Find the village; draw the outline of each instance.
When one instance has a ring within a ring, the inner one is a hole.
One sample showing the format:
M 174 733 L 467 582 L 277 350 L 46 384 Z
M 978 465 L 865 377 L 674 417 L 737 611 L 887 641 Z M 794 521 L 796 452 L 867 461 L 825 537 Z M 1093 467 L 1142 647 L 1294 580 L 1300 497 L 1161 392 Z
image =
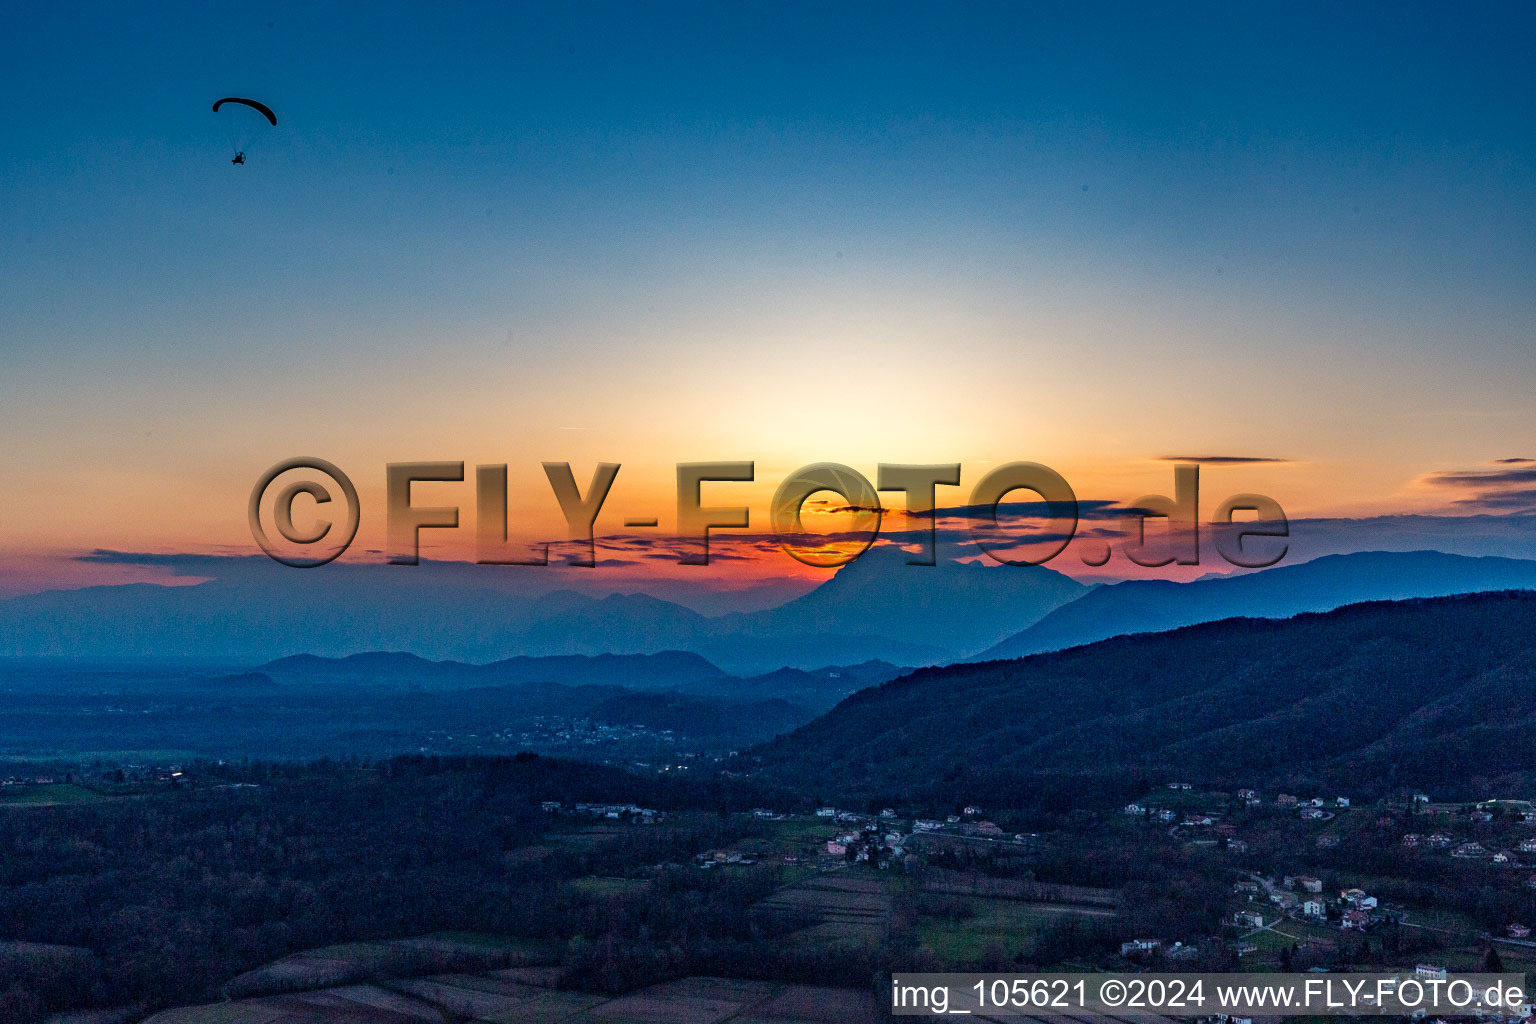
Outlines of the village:
M 1378 858 L 1389 844 L 1421 865 L 1426 857 L 1486 868 L 1497 878 L 1536 890 L 1536 809 L 1524 801 L 1487 801 L 1476 804 L 1436 803 L 1421 793 L 1362 806 L 1347 796 L 1279 793 L 1267 798 L 1249 787 L 1226 793 L 1202 792 L 1190 783 L 1174 782 L 1122 808 L 1119 817 L 1134 829 L 1157 828 L 1155 834 L 1211 862 L 1213 880 L 1226 876 L 1226 906 L 1217 929 L 1183 934 L 1135 935 L 1115 942 L 1118 959 L 1094 961 L 1100 967 L 1176 969 L 1218 963 L 1247 970 L 1316 969 L 1432 951 L 1445 953 L 1439 961 L 1427 956 L 1402 965 L 1425 975 L 1484 966 L 1502 955 L 1514 962 L 1536 961 L 1531 920 L 1509 920 L 1497 928 L 1478 928 L 1450 908 L 1405 901 L 1400 881 L 1375 892 L 1367 872 L 1351 867 L 1351 856 L 1370 843 Z M 840 871 L 848 884 L 863 871 L 912 877 L 972 896 L 1001 893 L 1026 904 L 1041 892 L 1035 871 L 1073 846 L 1078 857 L 1093 858 L 1081 835 L 1009 829 L 977 804 L 941 816 L 903 816 L 892 806 L 869 812 L 824 805 L 809 813 L 758 807 L 749 815 L 756 825 L 778 827 L 759 837 L 698 851 L 693 864 L 703 870 L 772 865 L 825 875 Z M 639 823 L 660 819 L 645 809 L 594 805 L 578 813 L 625 816 Z M 1136 917 L 1118 898 L 1052 909 L 1065 914 L 1111 906 L 1120 918 Z M 1098 815 L 1093 829 L 1106 843 L 1123 840 L 1123 830 L 1111 827 L 1114 815 Z M 975 865 L 962 882 L 953 865 Z M 803 873 L 791 890 L 807 886 Z

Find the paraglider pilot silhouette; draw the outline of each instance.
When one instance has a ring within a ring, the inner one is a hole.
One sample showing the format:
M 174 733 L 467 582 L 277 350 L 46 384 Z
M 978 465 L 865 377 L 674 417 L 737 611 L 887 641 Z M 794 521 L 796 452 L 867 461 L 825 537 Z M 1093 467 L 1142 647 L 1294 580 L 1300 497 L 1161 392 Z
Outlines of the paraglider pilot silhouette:
M 217 100 L 213 105 L 212 109 L 216 114 L 223 104 L 238 104 L 252 109 L 264 117 L 274 128 L 277 124 L 277 117 L 270 107 L 256 100 L 238 97 L 228 97 Z M 234 137 L 232 133 L 232 143 L 235 153 L 231 161 L 232 164 L 240 165 L 245 163 L 245 148 L 234 141 Z

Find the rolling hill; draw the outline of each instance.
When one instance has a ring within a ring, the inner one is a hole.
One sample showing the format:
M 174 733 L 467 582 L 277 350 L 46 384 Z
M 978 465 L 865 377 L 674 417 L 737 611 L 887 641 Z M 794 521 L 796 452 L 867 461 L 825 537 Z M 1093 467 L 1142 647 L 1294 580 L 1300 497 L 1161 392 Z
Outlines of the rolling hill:
M 1066 808 L 1139 795 L 1149 782 L 1176 778 L 1223 787 L 1286 787 L 1298 792 L 1327 788 L 1367 797 L 1410 786 L 1449 796 L 1479 796 L 1536 783 L 1536 643 L 1536 593 L 1504 592 L 1454 597 L 1360 604 L 1285 620 L 1227 620 L 1150 635 L 1128 636 L 1031 658 L 924 669 L 854 695 L 811 724 L 756 750 L 765 778 L 852 800 L 915 804 L 966 802 Z
M 1090 643 L 1118 635 L 1160 631 L 1232 617 L 1284 617 L 1311 611 L 1324 611 L 1352 603 L 1536 587 L 1536 561 L 1491 557 L 1470 557 L 1430 551 L 1372 552 L 1328 556 L 1295 565 L 1285 565 L 1261 572 L 1182 583 L 1154 580 L 1126 582 L 1100 587 L 1042 617 L 1036 624 L 966 660 L 981 661 L 1018 657 Z

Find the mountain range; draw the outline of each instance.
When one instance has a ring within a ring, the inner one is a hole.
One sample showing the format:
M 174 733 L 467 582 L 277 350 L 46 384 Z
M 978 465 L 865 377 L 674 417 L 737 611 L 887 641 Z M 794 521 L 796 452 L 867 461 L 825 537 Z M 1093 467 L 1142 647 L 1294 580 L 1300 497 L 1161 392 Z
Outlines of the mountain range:
M 1125 636 L 1028 658 L 923 669 L 851 696 L 825 716 L 754 751 L 764 778 L 859 803 L 902 805 L 944 802 L 1067 809 L 1090 794 L 1099 802 L 1139 796 L 1150 786 L 1176 780 L 1231 790 L 1242 786 L 1310 795 L 1342 793 L 1371 798 L 1406 786 L 1457 799 L 1523 791 L 1536 781 L 1536 592 L 1512 591 L 1393 602 L 1371 602 L 1279 620 L 1231 619 L 1154 634 Z
M 666 657 L 653 663 L 627 662 L 646 688 L 707 689 L 713 672 L 743 679 L 787 668 L 806 672 L 870 662 L 917 665 L 1028 655 L 1129 633 L 1161 630 L 1232 616 L 1284 616 L 1362 601 L 1536 586 L 1536 561 L 1417 552 L 1371 552 L 1330 556 L 1258 572 L 1189 582 L 1136 581 L 1091 587 L 1045 567 L 1017 567 L 948 561 L 934 567 L 909 566 L 900 547 L 874 548 L 806 593 L 773 608 L 711 615 L 642 593 L 595 596 L 567 590 L 521 591 L 487 567 L 340 565 L 302 572 L 257 559 L 208 559 L 198 567 L 211 578 L 176 586 L 135 584 L 29 594 L 0 601 L 0 656 L 84 659 L 187 658 L 240 669 L 290 655 L 338 656 L 397 650 L 427 661 L 463 663 L 436 670 L 437 685 L 512 683 L 534 670 L 544 681 L 593 672 L 607 684 L 631 686 L 601 666 L 578 661 L 520 664 L 519 658 L 589 658 L 613 655 Z M 398 664 L 367 662 L 369 671 L 382 679 L 404 669 Z M 682 651 L 708 661 L 711 669 L 677 659 Z
M 1017 657 L 1089 643 L 1118 635 L 1160 631 L 1231 617 L 1282 618 L 1308 611 L 1322 611 L 1356 602 L 1437 596 L 1495 590 L 1536 588 L 1536 561 L 1495 557 L 1469 557 L 1430 551 L 1374 552 L 1327 556 L 1295 565 L 1285 565 L 1261 572 L 1178 583 L 1157 580 L 1129 581 L 1101 587 L 1049 613 L 1033 625 L 967 660 L 980 661 Z

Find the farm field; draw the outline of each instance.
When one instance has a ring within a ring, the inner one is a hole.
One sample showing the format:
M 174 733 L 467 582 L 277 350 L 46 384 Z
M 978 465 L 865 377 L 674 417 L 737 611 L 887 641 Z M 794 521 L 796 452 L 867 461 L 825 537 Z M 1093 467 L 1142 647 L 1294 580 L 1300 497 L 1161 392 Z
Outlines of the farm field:
M 300 952 L 234 978 L 226 987 L 226 992 L 234 997 L 255 996 L 304 989 L 314 989 L 445 970 L 452 968 L 474 970 L 494 967 L 527 966 L 547 962 L 547 952 L 533 943 L 470 933 L 439 933 L 420 937 L 386 941 L 349 943 Z
M 617 998 L 544 988 L 536 971 L 516 968 L 472 974 L 445 974 L 399 981 L 339 986 L 313 991 L 166 1010 L 148 1019 L 145 1024 L 345 1024 L 409 1024 L 413 1022 L 484 1021 L 496 1024 L 823 1024 L 866 1024 L 877 1019 L 873 993 L 862 990 L 697 977 L 656 985 Z
M 647 890 L 650 885 L 650 880 L 615 877 L 588 876 L 571 880 L 567 885 L 574 890 L 588 896 L 604 898 L 638 894 Z
M 36 807 L 87 804 L 112 799 L 87 788 L 70 783 L 52 783 L 54 784 L 7 787 L 0 790 L 0 807 Z
M 964 963 L 977 960 L 990 948 L 999 948 L 1009 955 L 1017 954 L 1041 923 L 1055 915 L 1051 912 L 1020 903 L 985 899 L 967 900 L 970 911 L 969 916 L 960 919 L 938 918 L 924 918 L 918 928 L 921 947 L 950 963 Z
M 804 944 L 834 946 L 871 946 L 883 941 L 889 930 L 893 907 L 883 879 L 868 870 L 850 868 L 815 876 L 785 887 L 757 904 L 758 912 L 804 918 L 808 925 L 790 935 L 791 941 Z

